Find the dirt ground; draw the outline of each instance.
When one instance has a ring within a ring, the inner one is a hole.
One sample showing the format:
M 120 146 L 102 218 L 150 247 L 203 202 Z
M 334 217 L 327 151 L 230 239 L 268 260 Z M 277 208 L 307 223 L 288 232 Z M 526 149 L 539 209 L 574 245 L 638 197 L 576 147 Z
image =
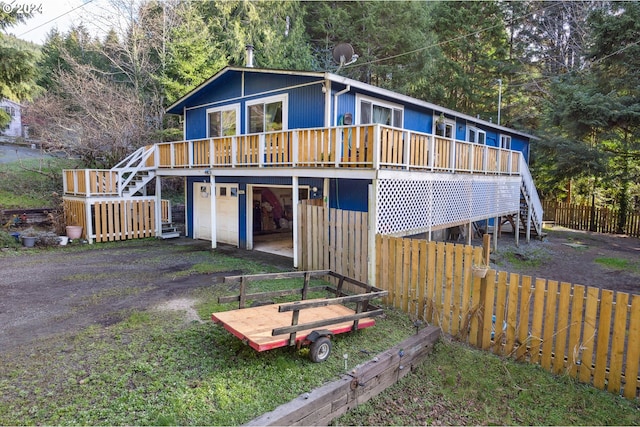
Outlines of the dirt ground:
M 191 313 L 189 303 L 193 289 L 221 285 L 223 276 L 241 274 L 240 270 L 225 271 L 213 274 L 184 274 L 197 264 L 211 262 L 212 256 L 209 242 L 180 238 L 169 240 L 150 240 L 126 242 L 119 246 L 111 245 L 105 249 L 70 250 L 45 249 L 17 254 L 0 254 L 0 352 L 44 338 L 63 333 L 79 331 L 92 324 L 109 325 L 119 322 L 129 309 L 173 308 Z M 224 246 L 216 250 L 284 270 L 292 269 L 292 260 L 271 254 L 253 253 Z
M 66 251 L 54 249 L 18 254 L 0 254 L 0 352 L 60 333 L 73 333 L 93 324 L 108 325 L 118 322 L 127 309 L 147 309 L 172 306 L 189 312 L 189 302 L 194 289 L 210 286 L 219 286 L 225 275 L 240 274 L 239 270 L 208 274 L 181 274 L 200 263 L 211 262 L 212 256 L 208 242 L 182 238 L 170 240 L 145 241 L 139 244 L 128 243 L 89 250 Z M 625 237 L 572 231 L 554 227 L 543 241 L 533 240 L 527 244 L 522 238 L 519 247 L 515 247 L 513 235 L 503 235 L 498 241 L 498 251 L 492 254 L 492 261 L 498 270 L 640 294 L 640 239 Z M 245 251 L 223 246 L 215 251 L 274 266 L 282 270 L 292 269 L 292 260 L 274 255 Z M 596 258 L 628 259 L 629 267 L 623 270 L 609 268 L 595 262 Z

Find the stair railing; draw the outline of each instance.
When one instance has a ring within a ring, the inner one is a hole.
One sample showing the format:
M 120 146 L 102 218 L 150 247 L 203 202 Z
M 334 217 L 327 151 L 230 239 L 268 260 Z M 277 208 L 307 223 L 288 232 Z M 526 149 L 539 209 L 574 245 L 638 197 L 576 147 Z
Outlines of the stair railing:
M 155 151 L 155 145 L 145 147 L 141 147 L 126 157 L 120 162 L 114 166 L 111 170 L 117 172 L 118 176 L 118 195 L 122 196 L 124 190 L 130 182 L 131 182 L 138 172 L 142 171 L 155 170 L 155 164 L 148 166 L 147 162 L 150 157 L 154 155 Z
M 529 169 L 523 155 L 520 155 L 520 168 L 522 180 L 522 188 L 529 210 L 531 213 L 531 218 L 535 229 L 539 236 L 542 234 L 542 228 L 543 208 L 532 177 Z

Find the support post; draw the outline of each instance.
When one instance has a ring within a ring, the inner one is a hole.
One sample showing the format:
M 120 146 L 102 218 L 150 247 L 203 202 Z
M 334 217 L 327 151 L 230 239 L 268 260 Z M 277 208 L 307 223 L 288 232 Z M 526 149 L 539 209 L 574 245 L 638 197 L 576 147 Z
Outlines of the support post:
M 292 228 L 293 232 L 293 267 L 298 268 L 299 261 L 298 256 L 299 237 L 298 235 L 299 219 L 298 215 L 299 205 L 299 190 L 298 177 L 293 175 L 292 180 L 292 215 L 294 223 Z
M 519 212 L 514 216 L 516 216 L 515 221 L 515 228 L 514 232 L 515 236 L 515 241 L 516 247 L 519 247 L 519 237 L 520 217 L 520 212 Z
M 156 175 L 155 195 L 156 203 L 155 210 L 154 215 L 155 213 L 155 222 L 156 226 L 155 235 L 159 239 L 162 235 L 162 208 L 161 185 L 161 177 Z
M 377 265 L 376 258 L 376 235 L 377 213 L 377 203 L 378 183 L 378 179 L 373 179 L 368 189 L 368 203 L 369 207 L 368 224 L 368 284 L 372 286 L 376 286 L 376 269 Z
M 216 199 L 217 193 L 215 177 L 214 175 L 210 175 L 210 183 L 211 187 L 210 192 L 211 214 L 210 221 L 211 219 L 211 246 L 214 250 L 217 246 L 217 238 L 216 205 Z
M 498 216 L 499 217 L 495 217 L 494 222 L 494 231 L 493 229 L 494 239 L 493 245 L 494 247 L 494 251 L 497 250 L 497 245 L 498 233 L 500 225 L 500 217 Z

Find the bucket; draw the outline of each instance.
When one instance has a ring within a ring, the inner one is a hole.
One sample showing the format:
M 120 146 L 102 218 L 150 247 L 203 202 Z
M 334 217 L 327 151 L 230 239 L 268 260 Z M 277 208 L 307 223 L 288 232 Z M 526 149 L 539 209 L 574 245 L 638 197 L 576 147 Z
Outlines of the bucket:
M 59 244 L 63 246 L 66 245 L 67 245 L 69 238 L 68 236 L 58 236 L 59 240 Z
M 70 226 L 66 226 L 66 234 L 69 239 L 78 239 L 81 237 L 82 233 L 82 226 L 78 226 L 72 225 Z
M 37 237 L 27 236 L 22 236 L 22 243 L 24 247 L 26 247 L 30 248 L 35 246 L 35 244 Z

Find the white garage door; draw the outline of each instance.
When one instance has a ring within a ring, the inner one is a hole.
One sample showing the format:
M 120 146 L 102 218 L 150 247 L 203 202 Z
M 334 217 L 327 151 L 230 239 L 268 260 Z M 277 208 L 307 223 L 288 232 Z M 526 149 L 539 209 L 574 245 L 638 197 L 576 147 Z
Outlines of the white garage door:
M 238 188 L 237 184 L 216 184 L 216 226 L 217 242 L 232 244 L 237 246 L 239 242 L 239 215 Z M 211 240 L 211 184 L 207 183 L 194 183 L 194 238 L 206 240 Z

